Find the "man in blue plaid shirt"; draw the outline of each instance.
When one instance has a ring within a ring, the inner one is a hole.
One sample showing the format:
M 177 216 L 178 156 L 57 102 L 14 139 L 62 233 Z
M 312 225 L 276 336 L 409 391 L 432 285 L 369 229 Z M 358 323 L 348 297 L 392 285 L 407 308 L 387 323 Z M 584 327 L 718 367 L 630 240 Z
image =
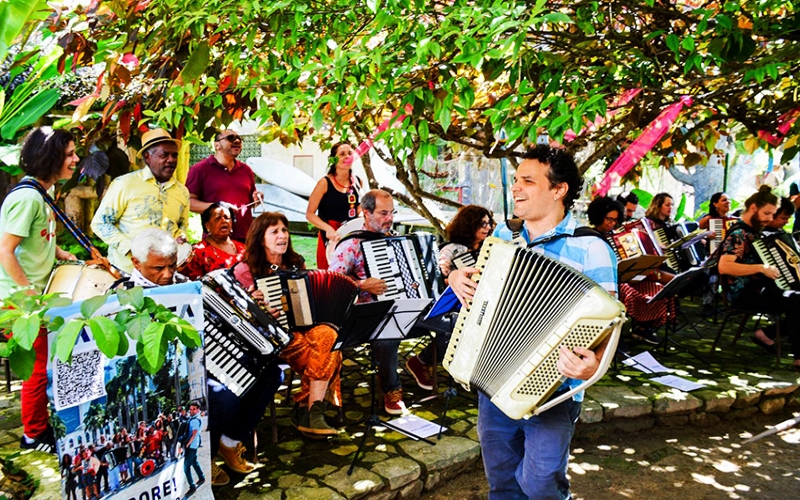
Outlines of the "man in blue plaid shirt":
M 518 232 L 503 224 L 496 229 L 495 236 L 507 240 L 519 238 L 523 244 L 543 242 L 533 248 L 574 268 L 614 295 L 617 287 L 616 259 L 610 247 L 601 239 L 593 236 L 572 236 L 578 224 L 568 211 L 581 191 L 583 180 L 573 159 L 566 151 L 539 144 L 525 153 L 516 173 L 513 188 L 514 214 L 524 222 Z M 558 500 L 571 498 L 566 472 L 571 438 L 580 412 L 583 395 L 582 391 L 573 398 L 527 420 L 513 420 L 500 411 L 484 394 L 479 394 L 479 413 L 478 430 L 486 474 L 490 489 L 489 500 L 546 499 Z M 589 378 L 595 373 L 606 346 L 605 342 L 593 351 L 579 347 L 573 349 L 561 348 L 558 369 L 568 379 L 556 395 Z M 477 285 L 468 277 L 478 269 L 467 268 L 451 272 L 449 284 L 462 301 L 473 296 Z

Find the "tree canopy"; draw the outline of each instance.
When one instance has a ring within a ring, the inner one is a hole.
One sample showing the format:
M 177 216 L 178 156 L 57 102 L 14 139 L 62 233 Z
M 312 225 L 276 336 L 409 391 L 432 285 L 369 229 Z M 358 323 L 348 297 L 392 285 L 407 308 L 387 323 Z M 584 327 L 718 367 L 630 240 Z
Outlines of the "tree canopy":
M 323 142 L 339 135 L 362 139 L 396 111 L 399 124 L 381 133 L 400 178 L 414 194 L 412 204 L 432 195 L 419 192 L 416 168 L 445 141 L 477 149 L 488 157 L 505 157 L 544 132 L 574 153 L 584 171 L 598 160 L 612 158 L 668 105 L 690 95 L 694 101 L 659 147 L 666 163 L 698 164 L 707 161 L 722 131 L 767 148 L 758 131 L 777 133 L 779 118 L 797 108 L 800 25 L 796 0 L 703 1 L 699 0 L 630 0 L 558 2 L 511 0 L 289 0 L 245 3 L 217 0 L 93 1 L 87 7 L 50 16 L 48 28 L 61 34 L 60 44 L 64 49 L 61 66 L 105 63 L 94 93 L 77 100 L 73 121 L 85 125 L 90 142 L 110 125 L 116 125 L 126 140 L 137 136 L 130 131 L 153 122 L 187 136 L 210 137 L 212 128 L 246 116 L 260 122 L 268 136 L 289 144 L 310 135 Z M 784 156 L 797 154 L 798 125 L 788 129 Z M 633 88 L 640 91 L 627 102 L 618 99 Z

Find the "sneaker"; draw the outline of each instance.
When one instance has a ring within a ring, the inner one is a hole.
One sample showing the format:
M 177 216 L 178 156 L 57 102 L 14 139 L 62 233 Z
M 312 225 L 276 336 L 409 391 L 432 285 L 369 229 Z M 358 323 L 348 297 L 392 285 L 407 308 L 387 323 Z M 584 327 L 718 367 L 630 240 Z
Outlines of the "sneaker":
M 242 474 L 247 474 L 253 471 L 255 467 L 244 459 L 243 455 L 246 449 L 240 441 L 235 448 L 231 448 L 220 442 L 219 447 L 219 454 L 226 464 L 228 468 L 235 472 Z
M 402 415 L 408 412 L 403 400 L 403 393 L 402 388 L 384 393 L 384 405 L 386 413 L 393 415 Z
M 418 356 L 413 356 L 408 358 L 406 364 L 406 368 L 416 381 L 419 387 L 425 390 L 433 390 L 433 366 L 426 365 L 420 360 Z
M 55 453 L 55 440 L 52 428 L 48 425 L 44 432 L 37 437 L 33 439 L 29 442 L 24 434 L 20 439 L 20 448 L 25 449 L 30 449 L 48 453 Z
M 305 411 L 305 419 L 299 421 L 296 427 L 305 436 L 313 438 L 320 438 L 332 435 L 336 435 L 338 431 L 334 428 L 329 426 L 325 421 L 324 408 L 324 403 L 321 401 L 317 401 L 311 406 L 311 410 Z
M 212 461 L 211 469 L 211 473 L 212 477 L 211 482 L 212 487 L 215 486 L 223 486 L 229 484 L 230 478 L 227 474 L 222 468 L 217 465 L 215 461 Z
M 185 495 L 185 497 L 188 497 L 194 494 L 197 490 L 196 486 L 192 485 L 187 491 Z

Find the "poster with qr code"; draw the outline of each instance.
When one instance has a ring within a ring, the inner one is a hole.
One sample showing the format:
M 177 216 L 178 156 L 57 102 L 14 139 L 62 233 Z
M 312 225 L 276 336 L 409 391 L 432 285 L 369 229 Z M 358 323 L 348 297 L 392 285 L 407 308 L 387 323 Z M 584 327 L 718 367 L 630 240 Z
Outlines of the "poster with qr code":
M 207 395 L 203 349 L 190 349 L 176 342 L 169 347 L 164 366 L 154 375 L 147 374 L 137 363 L 135 342 L 131 342 L 127 354 L 109 359 L 100 352 L 89 330 L 85 329 L 79 336 L 69 365 L 54 358 L 48 362 L 48 392 L 53 412 L 52 419 L 60 463 L 71 463 L 72 480 L 63 482 L 62 493 L 64 499 L 89 495 L 114 500 L 182 500 L 191 494 L 191 499 L 214 499 L 210 486 L 211 464 L 207 409 Z M 203 309 L 200 283 L 185 283 L 144 290 L 145 294 L 188 321 L 203 335 Z M 121 308 L 113 294 L 95 314 L 113 317 Z M 51 310 L 51 314 L 63 317 L 66 321 L 80 315 L 80 302 L 68 307 Z M 184 447 L 186 430 L 199 429 L 199 448 Z

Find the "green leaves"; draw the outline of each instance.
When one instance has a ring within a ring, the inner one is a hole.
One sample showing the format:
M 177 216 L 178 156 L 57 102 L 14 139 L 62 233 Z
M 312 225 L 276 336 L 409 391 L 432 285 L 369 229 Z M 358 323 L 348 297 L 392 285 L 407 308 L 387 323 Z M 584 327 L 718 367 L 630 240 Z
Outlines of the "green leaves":
M 65 363 L 69 363 L 71 360 L 71 354 L 77 340 L 78 336 L 86 324 L 86 322 L 81 320 L 73 320 L 68 322 L 57 332 L 56 349 L 56 355 L 58 359 Z
M 87 299 L 82 302 L 80 307 L 82 316 L 87 320 L 93 316 L 99 308 L 105 304 L 107 298 L 107 294 L 102 295 L 94 297 Z
M 206 69 L 209 63 L 210 53 L 210 49 L 208 44 L 206 41 L 202 41 L 195 47 L 180 74 L 180 79 L 182 83 L 187 83 L 196 80 Z
M 0 130 L 0 134 L 5 138 L 13 138 L 19 130 L 36 122 L 55 105 L 60 96 L 59 92 L 55 89 L 47 89 L 37 94 L 25 103 L 20 108 L 11 119 L 6 122 Z
M 46 0 L 7 0 L 0 3 L 0 61 L 5 59 L 9 48 L 23 31 L 30 21 L 46 16 L 47 5 Z
M 38 336 L 40 328 L 40 317 L 36 314 L 31 314 L 27 315 L 23 315 L 17 318 L 12 328 L 12 331 L 17 344 L 25 350 L 31 350 L 34 342 Z
M 88 320 L 88 324 L 99 350 L 108 357 L 112 358 L 117 355 L 119 351 L 120 337 L 124 337 L 118 329 L 117 325 L 114 321 L 102 316 Z

